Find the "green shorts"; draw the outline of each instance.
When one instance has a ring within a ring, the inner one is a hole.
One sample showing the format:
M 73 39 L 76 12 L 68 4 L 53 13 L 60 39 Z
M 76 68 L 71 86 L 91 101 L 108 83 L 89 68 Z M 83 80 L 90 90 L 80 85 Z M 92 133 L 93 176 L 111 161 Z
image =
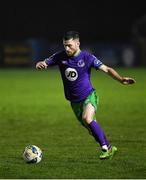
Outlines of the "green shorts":
M 99 103 L 99 96 L 96 95 L 96 91 L 94 90 L 86 99 L 80 102 L 74 103 L 75 102 L 71 102 L 71 106 L 73 110 L 73 111 L 75 114 L 77 118 L 80 122 L 82 125 L 86 125 L 85 124 L 82 119 L 83 110 L 86 105 L 90 103 L 94 106 L 96 112 L 97 108 L 97 107 Z

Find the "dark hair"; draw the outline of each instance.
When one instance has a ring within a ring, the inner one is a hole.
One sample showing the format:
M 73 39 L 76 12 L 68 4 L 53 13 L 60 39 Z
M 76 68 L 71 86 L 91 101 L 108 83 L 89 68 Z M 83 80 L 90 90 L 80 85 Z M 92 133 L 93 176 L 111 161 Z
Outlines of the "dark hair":
M 63 40 L 75 39 L 79 39 L 79 33 L 76 31 L 69 31 L 65 32 L 63 36 Z

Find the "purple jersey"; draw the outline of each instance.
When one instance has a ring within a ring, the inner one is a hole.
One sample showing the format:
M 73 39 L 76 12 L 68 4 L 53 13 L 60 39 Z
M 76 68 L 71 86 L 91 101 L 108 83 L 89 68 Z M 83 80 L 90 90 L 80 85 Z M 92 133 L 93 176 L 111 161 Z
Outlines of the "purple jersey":
M 78 102 L 84 100 L 94 89 L 91 83 L 90 78 L 91 69 L 93 66 L 96 70 L 97 69 L 102 65 L 102 62 L 99 60 L 93 55 L 92 55 L 85 51 L 81 51 L 79 55 L 78 56 L 68 57 L 65 51 L 62 51 L 55 54 L 54 54 L 48 58 L 45 59 L 45 61 L 48 65 L 49 66 L 58 65 L 61 73 L 61 75 L 63 82 L 65 95 L 66 99 L 72 102 Z

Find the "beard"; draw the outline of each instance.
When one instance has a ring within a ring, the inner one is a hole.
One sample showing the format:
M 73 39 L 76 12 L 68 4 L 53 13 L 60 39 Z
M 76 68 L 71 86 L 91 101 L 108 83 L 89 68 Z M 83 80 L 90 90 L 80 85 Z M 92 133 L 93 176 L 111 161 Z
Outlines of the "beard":
M 66 54 L 69 56 L 74 56 L 75 55 L 77 51 L 66 51 Z

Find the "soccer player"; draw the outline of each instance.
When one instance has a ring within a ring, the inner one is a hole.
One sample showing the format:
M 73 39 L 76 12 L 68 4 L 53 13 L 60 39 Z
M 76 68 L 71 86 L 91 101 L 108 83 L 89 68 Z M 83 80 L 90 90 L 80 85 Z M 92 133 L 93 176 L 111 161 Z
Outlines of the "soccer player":
M 95 138 L 96 142 L 100 145 L 101 149 L 101 153 L 99 157 L 101 159 L 108 159 L 112 157 L 115 153 L 117 151 L 117 147 L 111 145 L 108 140 L 104 132 L 100 126 L 95 116 L 98 104 L 99 98 L 96 94 L 96 92 L 90 81 L 90 76 L 91 68 L 95 68 L 96 70 L 100 70 L 109 75 L 114 79 L 125 85 L 133 84 L 135 81 L 133 78 L 120 76 L 114 69 L 104 64 L 98 59 L 93 55 L 86 51 L 82 51 L 80 48 L 80 44 L 79 33 L 75 31 L 69 31 L 64 34 L 63 38 L 63 42 L 64 50 L 56 53 L 42 61 L 37 62 L 36 69 L 44 69 L 58 64 L 61 75 L 64 87 L 65 96 L 67 100 L 69 100 L 72 108 L 77 118 L 84 127 L 88 129 L 91 135 Z

